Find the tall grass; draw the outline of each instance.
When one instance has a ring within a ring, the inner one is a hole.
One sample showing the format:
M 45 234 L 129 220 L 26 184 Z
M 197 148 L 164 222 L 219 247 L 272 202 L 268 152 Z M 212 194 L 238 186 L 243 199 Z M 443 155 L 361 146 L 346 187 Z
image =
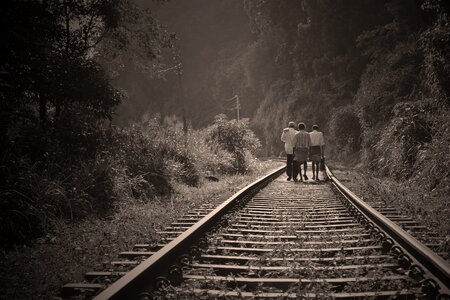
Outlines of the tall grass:
M 125 128 L 99 126 L 95 128 L 83 129 L 81 134 L 74 132 L 65 136 L 61 134 L 44 136 L 46 140 L 45 155 L 35 158 L 22 148 L 10 148 L 3 152 L 3 159 L 0 163 L 0 173 L 3 180 L 0 183 L 0 244 L 23 243 L 41 235 L 64 220 L 76 221 L 91 215 L 106 216 L 115 208 L 115 199 L 122 198 L 148 201 L 170 195 L 174 191 L 173 184 L 197 187 L 201 186 L 203 174 L 214 175 L 244 173 L 249 172 L 254 160 L 250 152 L 239 145 L 230 150 L 217 140 L 211 138 L 211 132 L 217 132 L 217 124 L 205 129 L 189 131 L 187 136 L 177 121 L 169 123 L 156 117 L 146 122 L 132 125 Z M 233 140 L 240 144 L 249 132 L 246 124 L 223 120 L 222 126 L 229 131 L 226 136 L 239 135 Z M 29 145 L 36 148 L 40 145 L 27 139 Z M 238 158 L 241 165 L 237 165 Z

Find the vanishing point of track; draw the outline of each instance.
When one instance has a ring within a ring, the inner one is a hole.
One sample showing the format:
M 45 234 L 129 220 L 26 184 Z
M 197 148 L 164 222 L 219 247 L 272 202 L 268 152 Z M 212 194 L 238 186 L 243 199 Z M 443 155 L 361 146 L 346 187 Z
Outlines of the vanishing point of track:
M 280 168 L 256 181 L 224 201 L 215 198 L 186 215 L 161 232 L 163 243 L 159 245 L 143 244 L 135 245 L 133 251 L 120 253 L 121 259 L 111 263 L 111 268 L 106 271 L 86 273 L 86 279 L 89 283 L 65 285 L 62 293 L 64 298 L 79 297 L 94 297 L 98 299 L 233 299 L 362 298 L 449 299 L 450 279 L 450 266 L 447 262 L 404 230 L 405 226 L 411 231 L 422 229 L 409 220 L 403 221 L 403 229 L 385 216 L 390 213 L 392 218 L 402 221 L 401 216 L 394 216 L 381 205 L 376 209 L 366 204 L 339 182 L 327 168 L 330 183 L 299 183 L 287 182 L 282 174 L 285 168 Z

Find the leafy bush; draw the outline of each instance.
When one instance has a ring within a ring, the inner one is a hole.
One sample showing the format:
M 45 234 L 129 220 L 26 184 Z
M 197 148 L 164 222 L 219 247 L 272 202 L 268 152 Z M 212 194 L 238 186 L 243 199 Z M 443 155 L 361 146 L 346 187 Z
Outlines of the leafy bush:
M 448 108 L 450 107 L 450 33 L 448 29 L 448 23 L 449 13 L 448 4 L 446 10 L 444 4 L 439 4 L 434 0 L 426 0 L 423 4 L 422 8 L 429 14 L 434 16 L 434 23 L 421 33 L 419 40 L 419 46 L 424 54 L 423 70 L 424 76 L 424 83 L 430 96 Z
M 171 187 L 168 179 L 169 175 L 166 172 L 164 161 L 160 156 L 161 149 L 158 144 L 153 142 L 153 139 L 144 132 L 142 126 L 134 125 L 129 128 L 123 129 L 117 129 L 113 136 L 115 143 L 112 154 L 119 165 L 125 168 L 125 175 L 127 178 L 139 178 L 136 185 L 131 187 L 132 195 L 137 198 L 141 197 L 146 198 L 153 194 L 161 195 L 170 193 Z
M 360 112 L 364 127 L 372 128 L 378 126 L 384 126 L 393 116 L 393 108 L 397 103 L 415 98 L 418 91 L 416 86 L 420 85 L 418 74 L 420 73 L 420 66 L 422 57 L 420 52 L 417 48 L 418 39 L 418 35 L 412 35 L 405 39 L 397 24 L 383 27 L 362 35 L 359 38 L 360 46 L 364 46 L 366 54 L 372 58 L 366 69 L 365 73 L 361 77 L 361 84 L 356 96 L 356 103 Z M 394 40 L 398 41 L 395 43 L 391 42 Z
M 187 150 L 183 142 L 184 139 L 182 131 L 175 127 L 169 127 L 161 124 L 160 118 L 155 118 L 143 124 L 135 124 L 128 128 L 122 129 L 118 129 L 113 138 L 115 142 L 113 155 L 115 155 L 115 159 L 125 168 L 127 177 L 132 178 L 141 178 L 140 183 L 132 189 L 134 196 L 140 197 L 141 192 L 145 194 L 151 190 L 150 194 L 166 195 L 170 193 L 172 189 L 170 182 L 172 179 L 191 186 L 198 186 L 199 182 L 199 177 L 197 168 L 194 162 L 194 158 Z M 146 197 L 151 196 L 147 194 Z
M 209 127 L 208 130 L 207 142 L 211 148 L 212 152 L 218 154 L 221 150 L 225 150 L 233 156 L 233 172 L 242 174 L 248 172 L 248 166 L 246 158 L 246 152 L 254 153 L 260 146 L 260 142 L 249 128 L 249 121 L 245 119 L 241 121 L 231 120 L 227 120 L 226 115 L 218 115 L 215 119 L 214 124 Z
M 24 158 L 10 157 L 9 162 L 2 162 L 1 168 L 3 180 L 0 189 L 0 223 L 2 235 L 0 239 L 0 243 L 24 242 L 43 233 L 48 227 L 56 224 L 61 218 L 73 220 L 80 219 L 93 212 L 103 214 L 109 211 L 116 196 L 114 189 L 114 173 L 112 167 L 113 163 L 108 158 L 101 158 L 94 160 L 74 161 L 52 160 L 33 162 L 29 159 Z
M 434 98 L 428 101 L 429 105 L 424 116 L 421 115 L 422 122 L 428 127 L 419 129 L 415 136 L 421 136 L 425 133 L 426 143 L 420 143 L 416 140 L 417 148 L 413 167 L 415 171 L 413 179 L 419 183 L 424 188 L 437 196 L 440 194 L 447 196 L 450 192 L 450 158 L 449 154 L 450 136 L 450 121 L 448 117 L 450 113 L 448 109 L 443 108 L 439 105 L 431 108 L 429 107 L 437 104 Z
M 234 161 L 233 155 L 229 152 L 217 146 L 211 146 L 207 141 L 209 132 L 207 128 L 195 131 L 191 131 L 189 135 L 189 148 L 197 166 L 202 173 L 207 174 L 230 174 L 235 173 L 233 165 Z
M 354 155 L 360 150 L 361 146 L 360 139 L 361 141 L 361 125 L 359 119 L 352 106 L 347 106 L 336 111 L 332 116 L 329 123 L 330 141 L 326 144 L 332 146 L 333 151 L 336 154 L 332 156 L 341 160 L 344 157 Z
M 378 158 L 372 161 L 371 166 L 373 169 L 384 175 L 390 175 L 398 179 L 402 179 L 409 178 L 415 171 L 414 166 L 416 162 L 417 156 L 420 150 L 426 148 L 428 144 L 432 141 L 432 132 L 430 124 L 427 120 L 426 109 L 418 103 L 399 103 L 393 109 L 395 116 L 389 124 L 386 130 L 382 132 L 379 139 L 373 146 L 374 156 Z

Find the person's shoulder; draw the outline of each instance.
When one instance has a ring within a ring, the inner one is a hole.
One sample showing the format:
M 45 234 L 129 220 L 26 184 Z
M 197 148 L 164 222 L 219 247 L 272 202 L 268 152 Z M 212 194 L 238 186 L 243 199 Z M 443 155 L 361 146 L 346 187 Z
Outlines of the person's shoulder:
M 285 128 L 284 127 L 283 132 L 285 132 L 289 131 L 289 128 Z

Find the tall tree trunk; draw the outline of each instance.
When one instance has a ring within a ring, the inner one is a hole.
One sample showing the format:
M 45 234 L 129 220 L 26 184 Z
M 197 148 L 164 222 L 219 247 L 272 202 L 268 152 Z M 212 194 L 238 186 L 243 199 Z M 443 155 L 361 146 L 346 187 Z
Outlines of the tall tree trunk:
M 46 127 L 47 121 L 47 102 L 46 98 L 41 95 L 39 97 L 39 117 L 41 122 L 41 126 Z
M 65 33 L 66 37 L 65 54 L 67 59 L 69 58 L 70 52 L 70 11 L 68 3 L 67 5 L 67 0 L 64 0 L 65 20 Z M 62 103 L 61 99 L 57 99 L 55 105 L 55 114 L 54 116 L 55 120 L 58 120 L 61 114 L 62 107 Z

